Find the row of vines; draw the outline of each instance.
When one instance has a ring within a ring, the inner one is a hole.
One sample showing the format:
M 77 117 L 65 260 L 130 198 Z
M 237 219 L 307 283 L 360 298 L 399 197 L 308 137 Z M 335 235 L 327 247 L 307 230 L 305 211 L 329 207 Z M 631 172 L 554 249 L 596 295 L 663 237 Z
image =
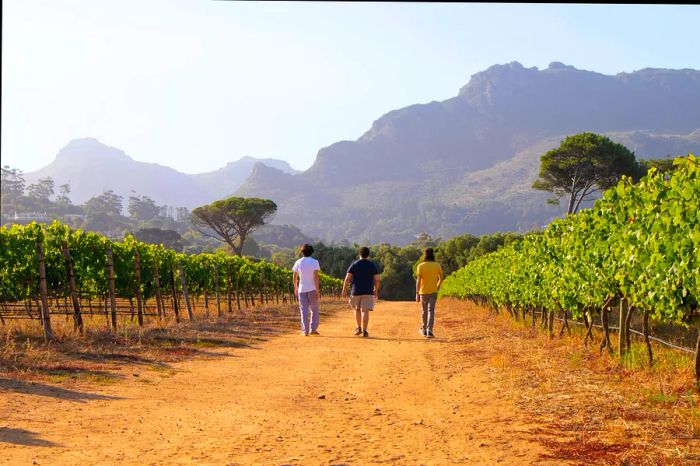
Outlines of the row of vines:
M 698 314 L 700 295 L 700 160 L 690 154 L 674 160 L 675 170 L 664 174 L 652 169 L 636 184 L 625 177 L 614 187 L 606 191 L 593 207 L 554 221 L 540 234 L 532 234 L 502 249 L 473 261 L 446 279 L 441 291 L 442 295 L 469 299 L 497 310 L 504 309 L 517 318 L 531 315 L 533 327 L 537 316 L 552 335 L 555 312 L 561 316 L 563 330 L 568 329 L 569 315 L 587 326 L 585 342 L 592 338 L 593 321 L 599 319 L 604 333 L 599 347 L 613 352 L 609 331 L 611 309 L 619 309 L 620 344 L 619 351 L 623 355 L 630 347 L 630 322 L 635 311 L 642 319 L 649 364 L 654 362 L 649 340 L 649 321 L 690 326 Z M 700 379 L 700 339 L 698 337 L 696 355 L 696 375 Z
M 186 311 L 190 320 L 194 319 L 192 300 L 203 297 L 207 311 L 210 303 L 220 315 L 223 307 L 231 311 L 233 300 L 239 309 L 242 301 L 250 303 L 293 299 L 291 271 L 269 263 L 221 253 L 183 254 L 159 245 L 143 243 L 128 235 L 120 242 L 112 241 L 98 233 L 71 228 L 57 221 L 47 226 L 35 223 L 0 228 L 0 319 L 30 317 L 32 303 L 36 301 L 46 340 L 53 339 L 50 321 L 51 310 L 48 302 L 62 299 L 69 304 L 76 330 L 83 332 L 81 307 L 93 302 L 104 303 L 104 312 L 109 315 L 111 328 L 116 331 L 118 307 L 117 302 L 129 301 L 132 315 L 136 314 L 140 327 L 148 314 L 145 303 L 150 300 L 157 316 L 162 317 L 171 312 L 179 320 L 181 311 Z M 342 282 L 321 273 L 321 294 L 328 295 L 339 293 Z

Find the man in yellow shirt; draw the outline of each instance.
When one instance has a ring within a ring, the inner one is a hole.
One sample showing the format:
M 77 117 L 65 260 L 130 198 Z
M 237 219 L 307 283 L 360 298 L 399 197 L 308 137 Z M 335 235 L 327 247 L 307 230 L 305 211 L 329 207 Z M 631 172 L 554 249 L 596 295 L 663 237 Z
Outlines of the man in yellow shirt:
M 419 331 L 422 336 L 429 338 L 434 338 L 433 331 L 435 308 L 438 293 L 443 277 L 442 269 L 439 263 L 435 262 L 434 250 L 431 248 L 425 248 L 423 261 L 418 266 L 416 272 L 416 301 L 422 303 L 422 326 Z

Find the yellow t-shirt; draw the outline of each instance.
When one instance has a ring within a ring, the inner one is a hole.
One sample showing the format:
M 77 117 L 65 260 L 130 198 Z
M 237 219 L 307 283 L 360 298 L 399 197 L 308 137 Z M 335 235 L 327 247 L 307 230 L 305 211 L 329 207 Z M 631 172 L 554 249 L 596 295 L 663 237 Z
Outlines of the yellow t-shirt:
M 442 269 L 439 263 L 432 261 L 427 261 L 419 264 L 416 271 L 417 277 L 421 278 L 421 285 L 419 289 L 419 294 L 429 294 L 436 293 L 438 290 L 437 286 L 438 278 L 442 276 Z

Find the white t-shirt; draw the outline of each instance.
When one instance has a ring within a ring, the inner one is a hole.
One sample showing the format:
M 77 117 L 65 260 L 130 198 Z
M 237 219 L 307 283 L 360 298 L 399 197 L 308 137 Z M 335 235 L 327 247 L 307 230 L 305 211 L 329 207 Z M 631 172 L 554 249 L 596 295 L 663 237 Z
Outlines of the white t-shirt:
M 295 272 L 299 275 L 299 293 L 303 293 L 316 290 L 314 275 L 314 271 L 320 271 L 320 266 L 318 261 L 312 257 L 302 257 L 296 261 L 292 269 Z

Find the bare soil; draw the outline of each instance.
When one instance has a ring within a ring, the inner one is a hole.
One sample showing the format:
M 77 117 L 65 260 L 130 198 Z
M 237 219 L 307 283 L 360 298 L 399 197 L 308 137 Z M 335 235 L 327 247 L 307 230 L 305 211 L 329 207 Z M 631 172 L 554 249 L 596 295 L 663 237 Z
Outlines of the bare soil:
M 416 302 L 380 302 L 370 318 L 370 338 L 354 337 L 354 313 L 348 309 L 322 318 L 319 335 L 306 337 L 291 329 L 275 337 L 240 346 L 211 344 L 204 353 L 165 364 L 142 364 L 126 361 L 118 367 L 116 381 L 88 378 L 49 381 L 10 376 L 0 377 L 0 463 L 13 464 L 367 464 L 380 463 L 391 464 L 692 464 L 698 443 L 687 413 L 680 416 L 675 408 L 641 403 L 634 392 L 627 392 L 615 377 L 597 372 L 542 344 L 525 329 L 467 303 L 442 299 L 437 305 L 436 338 L 428 340 L 419 335 L 420 309 Z M 654 434 L 654 426 L 666 429 Z

